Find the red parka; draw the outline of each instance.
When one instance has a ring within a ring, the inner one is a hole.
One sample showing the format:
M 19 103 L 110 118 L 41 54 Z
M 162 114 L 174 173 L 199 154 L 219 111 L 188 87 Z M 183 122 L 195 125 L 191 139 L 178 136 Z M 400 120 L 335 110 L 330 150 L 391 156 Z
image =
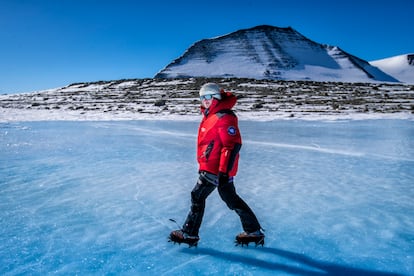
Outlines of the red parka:
M 217 175 L 220 172 L 228 174 L 230 176 L 235 176 L 237 172 L 238 166 L 239 152 L 242 143 L 238 125 L 238 120 L 236 116 L 230 109 L 236 104 L 237 100 L 236 96 L 229 92 L 221 91 L 221 100 L 214 99 L 211 105 L 208 109 L 201 107 L 203 118 L 200 124 L 198 132 L 197 153 L 197 158 L 200 171 L 206 171 Z

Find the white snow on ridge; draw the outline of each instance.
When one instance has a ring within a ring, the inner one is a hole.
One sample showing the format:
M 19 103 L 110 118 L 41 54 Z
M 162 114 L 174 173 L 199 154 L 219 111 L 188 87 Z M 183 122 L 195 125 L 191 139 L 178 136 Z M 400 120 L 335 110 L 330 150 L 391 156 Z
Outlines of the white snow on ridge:
M 381 70 L 399 80 L 399 81 L 411 84 L 414 84 L 414 61 L 413 63 L 414 55 L 412 54 L 404 54 L 406 55 L 401 55 L 383 59 L 372 61 L 371 60 L 370 64 L 377 67 Z
M 291 28 L 281 28 L 269 26 L 258 26 L 253 28 L 234 32 L 230 34 L 212 39 L 205 39 L 197 42 L 185 51 L 183 55 L 168 65 L 157 74 L 155 78 L 206 77 L 227 77 L 281 80 L 302 80 L 356 82 L 398 82 L 395 78 L 385 73 L 363 60 L 345 52 L 338 47 L 320 44 L 310 40 Z

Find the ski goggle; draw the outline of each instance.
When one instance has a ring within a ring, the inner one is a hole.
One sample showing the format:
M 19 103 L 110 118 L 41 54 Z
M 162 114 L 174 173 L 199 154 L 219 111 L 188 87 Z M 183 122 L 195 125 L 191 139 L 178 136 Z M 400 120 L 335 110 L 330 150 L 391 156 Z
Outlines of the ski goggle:
M 200 97 L 201 102 L 203 100 L 211 100 L 214 96 L 214 94 L 209 94 L 201 96 Z

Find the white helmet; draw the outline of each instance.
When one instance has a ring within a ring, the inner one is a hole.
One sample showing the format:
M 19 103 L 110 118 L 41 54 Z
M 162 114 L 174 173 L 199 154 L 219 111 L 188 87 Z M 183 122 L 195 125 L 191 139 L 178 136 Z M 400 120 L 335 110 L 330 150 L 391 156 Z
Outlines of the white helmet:
M 213 95 L 213 97 L 219 100 L 221 99 L 220 88 L 216 83 L 205 83 L 201 88 L 199 92 L 200 97 L 207 95 Z

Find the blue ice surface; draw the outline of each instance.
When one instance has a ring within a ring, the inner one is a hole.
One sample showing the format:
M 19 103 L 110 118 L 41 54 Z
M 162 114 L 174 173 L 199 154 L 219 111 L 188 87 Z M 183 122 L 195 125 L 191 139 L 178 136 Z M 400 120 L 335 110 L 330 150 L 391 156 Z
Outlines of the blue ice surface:
M 181 225 L 189 209 L 191 191 L 197 179 L 197 166 L 195 160 L 195 144 L 198 122 L 154 121 L 99 122 L 24 122 L 0 124 L 0 275 L 87 274 L 162 275 L 414 275 L 414 123 L 408 120 L 372 120 L 331 122 L 290 120 L 266 122 L 240 122 L 243 141 L 238 175 L 235 182 L 238 193 L 256 213 L 265 231 L 265 247 L 236 247 L 233 243 L 235 235 L 243 230 L 236 213 L 228 209 L 215 191 L 208 199 L 198 247 L 194 248 L 166 242 L 169 232 L 178 227 L 168 220 L 173 217 Z

